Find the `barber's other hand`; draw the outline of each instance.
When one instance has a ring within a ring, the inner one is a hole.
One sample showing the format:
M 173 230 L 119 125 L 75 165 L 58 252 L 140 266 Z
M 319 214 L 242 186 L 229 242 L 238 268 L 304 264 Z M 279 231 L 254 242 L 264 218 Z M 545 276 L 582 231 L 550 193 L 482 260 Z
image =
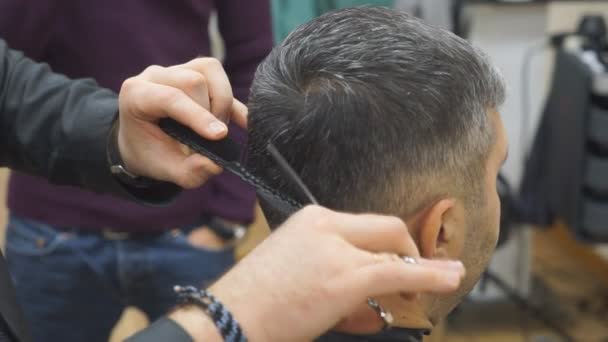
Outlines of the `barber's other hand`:
M 212 58 L 199 58 L 182 65 L 169 67 L 151 66 L 139 75 L 126 80 L 123 84 L 119 96 L 119 121 L 118 144 L 126 169 L 137 175 L 175 183 L 184 188 L 194 188 L 200 186 L 211 176 L 219 173 L 222 169 L 200 154 L 192 154 L 183 146 L 165 134 L 157 125 L 158 120 L 164 117 L 170 117 L 191 128 L 200 135 L 208 139 L 216 140 L 225 137 L 228 131 L 227 123 L 231 120 L 244 127 L 246 123 L 247 108 L 234 99 L 229 81 L 220 62 Z
M 407 264 L 398 258 L 392 258 L 385 253 L 414 256 L 420 260 L 417 249 L 403 221 L 394 217 L 337 213 L 317 206 L 309 206 L 295 215 L 222 278 L 210 289 L 231 311 L 242 326 L 250 341 L 310 341 L 329 330 L 348 317 L 369 297 L 400 293 L 439 292 L 449 292 L 457 289 L 464 274 L 464 268 L 459 262 L 437 261 L 425 261 L 418 264 Z

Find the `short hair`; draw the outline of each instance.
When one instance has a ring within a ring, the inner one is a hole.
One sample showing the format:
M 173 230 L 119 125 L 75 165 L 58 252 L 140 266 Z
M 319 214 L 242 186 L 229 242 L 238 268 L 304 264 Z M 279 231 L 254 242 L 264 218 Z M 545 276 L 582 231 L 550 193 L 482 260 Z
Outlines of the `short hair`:
M 322 205 L 338 210 L 385 213 L 406 217 L 433 199 L 443 195 L 456 195 L 473 200 L 483 186 L 486 162 L 495 138 L 489 110 L 500 106 L 505 99 L 505 89 L 502 77 L 483 53 L 452 33 L 429 25 L 403 12 L 381 7 L 356 7 L 329 12 L 296 29 L 261 63 L 256 72 L 249 102 L 249 136 L 247 152 L 247 168 L 279 190 L 305 203 L 265 150 L 271 141 L 299 175 Z M 276 225 L 286 218 L 264 210 L 271 225 Z

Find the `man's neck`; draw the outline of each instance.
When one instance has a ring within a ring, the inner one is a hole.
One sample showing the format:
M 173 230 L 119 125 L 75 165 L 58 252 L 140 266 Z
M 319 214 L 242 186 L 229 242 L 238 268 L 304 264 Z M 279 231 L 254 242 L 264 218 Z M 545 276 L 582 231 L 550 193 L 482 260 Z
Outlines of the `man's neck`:
M 413 296 L 409 297 L 403 296 L 392 296 L 380 298 L 378 300 L 385 310 L 391 313 L 394 319 L 394 326 L 404 328 L 411 329 L 430 330 L 434 327 L 425 310 L 420 296 Z
M 392 314 L 395 320 L 392 328 L 378 333 L 366 335 L 358 335 L 330 332 L 318 338 L 315 342 L 388 342 L 394 341 L 405 342 L 421 342 L 425 334 L 429 334 L 433 326 L 425 312 L 422 297 L 418 296 L 407 297 L 403 296 L 384 297 L 374 298 L 382 305 L 384 309 Z

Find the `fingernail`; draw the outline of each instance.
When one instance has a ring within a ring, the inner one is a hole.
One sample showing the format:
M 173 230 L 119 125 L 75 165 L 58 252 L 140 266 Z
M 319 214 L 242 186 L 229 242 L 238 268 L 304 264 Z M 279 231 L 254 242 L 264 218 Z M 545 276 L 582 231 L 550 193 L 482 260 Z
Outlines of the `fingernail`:
M 447 264 L 448 267 L 453 270 L 459 271 L 463 271 L 464 269 L 464 265 L 459 261 L 448 261 Z
M 214 121 L 209 125 L 209 129 L 210 133 L 215 134 L 219 134 L 224 132 L 228 129 L 227 128 L 225 124 L 219 121 Z
M 452 287 L 457 287 L 459 284 L 461 280 L 461 276 L 459 273 L 453 272 L 448 272 L 444 273 L 444 279 L 446 280 L 446 284 Z

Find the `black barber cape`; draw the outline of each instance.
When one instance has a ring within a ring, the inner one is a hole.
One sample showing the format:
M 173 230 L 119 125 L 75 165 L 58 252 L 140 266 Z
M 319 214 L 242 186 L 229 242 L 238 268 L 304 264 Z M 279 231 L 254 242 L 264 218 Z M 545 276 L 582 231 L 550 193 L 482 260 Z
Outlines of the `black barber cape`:
M 392 328 L 392 329 L 372 335 L 354 335 L 330 332 L 316 339 L 315 342 L 422 342 L 423 337 L 427 332 L 423 330 L 399 328 Z
M 177 194 L 179 188 L 165 183 L 141 191 L 137 191 L 119 183 L 111 174 L 106 155 L 107 138 L 117 115 L 117 96 L 111 91 L 99 88 L 92 80 L 70 80 L 64 76 L 53 73 L 47 65 L 36 63 L 24 57 L 22 53 L 9 49 L 5 42 L 0 39 L 0 167 L 6 167 L 46 178 L 56 184 L 80 186 L 92 191 L 145 200 L 152 198 L 153 202 L 164 203 Z M 11 280 L 4 257 L 0 254 L 0 341 L 30 342 L 30 338 L 25 321 L 17 304 Z

